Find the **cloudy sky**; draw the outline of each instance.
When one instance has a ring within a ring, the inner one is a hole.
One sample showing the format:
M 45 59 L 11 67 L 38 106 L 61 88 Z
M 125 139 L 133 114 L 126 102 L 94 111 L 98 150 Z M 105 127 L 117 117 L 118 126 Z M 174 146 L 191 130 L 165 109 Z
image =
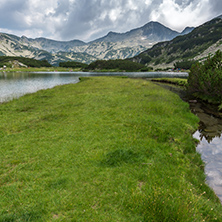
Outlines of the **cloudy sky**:
M 125 32 L 138 27 L 142 26 L 150 21 L 157 21 L 174 30 L 181 31 L 188 26 L 197 26 L 217 16 L 222 14 L 222 0 L 0 0 L 0 32 L 14 34 L 20 36 L 24 35 L 31 38 L 44 37 L 59 40 L 68 40 L 79 39 L 87 42 L 106 35 L 109 31 L 120 32 Z

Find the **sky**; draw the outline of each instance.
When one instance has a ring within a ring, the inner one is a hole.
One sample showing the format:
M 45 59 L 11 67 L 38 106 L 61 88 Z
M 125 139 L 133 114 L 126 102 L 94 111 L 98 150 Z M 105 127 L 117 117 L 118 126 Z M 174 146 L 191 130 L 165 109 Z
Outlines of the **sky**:
M 44 37 L 51 39 L 65 41 L 77 39 L 87 42 L 94 40 L 105 35 L 110 31 L 122 33 L 142 26 L 151 21 L 157 21 L 166 26 L 172 29 L 181 32 L 186 26 L 196 27 L 222 14 L 222 0 L 0 0 L 0 32 L 12 34 L 19 36 L 25 35 L 30 38 Z

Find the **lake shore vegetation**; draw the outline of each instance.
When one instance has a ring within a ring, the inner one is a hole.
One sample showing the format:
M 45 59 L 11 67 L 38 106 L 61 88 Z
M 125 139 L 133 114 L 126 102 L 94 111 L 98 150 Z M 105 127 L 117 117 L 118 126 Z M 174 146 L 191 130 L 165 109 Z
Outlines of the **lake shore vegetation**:
M 70 68 L 74 68 L 74 69 L 78 68 L 85 69 L 88 65 L 84 63 L 73 61 L 68 61 L 64 62 L 60 62 L 59 64 L 59 67 Z
M 188 91 L 194 95 L 195 96 L 211 103 L 220 104 L 222 103 L 222 52 L 218 50 L 214 56 L 209 55 L 207 59 L 202 63 L 196 63 L 193 65 L 189 74 L 188 81 Z
M 134 62 L 133 62 L 129 60 L 115 59 L 117 60 L 98 60 L 89 64 L 86 68 L 85 70 L 88 71 L 102 71 L 100 72 L 107 71 L 116 72 L 120 71 L 121 72 L 125 71 L 128 72 L 132 72 L 143 71 L 143 72 L 147 71 L 151 71 L 152 69 L 145 66 L 145 65 Z
M 0 169 L 0 221 L 131 221 L 218 221 L 222 221 L 222 205 L 214 193 L 205 183 L 204 165 L 200 156 L 196 151 L 196 141 L 191 134 L 197 129 L 198 118 L 190 112 L 188 104 L 184 102 L 175 94 L 149 81 L 141 79 L 134 79 L 118 77 L 92 77 L 83 79 L 77 84 L 70 84 L 36 92 L 0 105 L 1 122 L 0 127 L 0 156 L 1 160 Z
M 168 83 L 171 84 L 183 87 L 187 87 L 187 79 L 185 78 L 152 78 L 151 81 L 156 82 Z
M 52 65 L 47 62 L 49 61 L 45 60 L 39 60 L 28 58 L 23 57 L 7 56 L 0 56 L 0 67 L 5 67 L 3 66 L 10 68 L 27 67 L 33 67 L 37 68 L 44 67 L 51 67 Z

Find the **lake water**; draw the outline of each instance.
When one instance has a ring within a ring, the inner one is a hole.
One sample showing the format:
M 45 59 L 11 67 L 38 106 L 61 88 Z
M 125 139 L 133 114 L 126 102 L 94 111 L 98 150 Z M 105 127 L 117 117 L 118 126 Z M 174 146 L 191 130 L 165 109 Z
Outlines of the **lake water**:
M 189 74 L 185 73 L 167 72 L 125 72 L 127 73 L 119 72 L 114 72 L 116 73 L 110 72 L 105 73 L 87 72 L 48 72 L 26 73 L 28 72 L 20 73 L 16 73 L 18 72 L 12 73 L 2 72 L 0 75 L 0 102 L 8 101 L 14 98 L 17 98 L 25 94 L 29 93 L 33 93 L 37 91 L 42 89 L 46 89 L 54 87 L 58 85 L 73 83 L 79 83 L 79 77 L 88 76 L 124 76 L 135 77 L 150 78 L 157 77 L 155 78 L 162 77 L 185 77 Z

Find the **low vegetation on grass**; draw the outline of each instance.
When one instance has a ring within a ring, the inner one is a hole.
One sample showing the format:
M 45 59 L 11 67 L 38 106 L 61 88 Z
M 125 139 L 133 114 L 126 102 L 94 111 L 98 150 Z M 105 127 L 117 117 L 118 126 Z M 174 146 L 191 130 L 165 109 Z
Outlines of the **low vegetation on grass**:
M 178 96 L 148 81 L 137 79 L 110 77 L 83 78 L 78 84 L 60 86 L 47 90 L 43 90 L 0 105 L 1 122 L 0 127 L 0 195 L 0 221 L 119 221 L 181 221 L 222 221 L 222 206 L 212 190 L 205 183 L 204 167 L 199 154 L 195 152 L 195 141 L 190 134 L 197 128 L 198 118 L 190 112 L 188 104 L 180 100 Z
M 185 79 L 181 78 L 154 78 L 150 81 L 159 82 L 160 82 L 172 84 L 180 86 L 182 86 L 186 87 L 187 85 L 187 79 L 183 78 Z

